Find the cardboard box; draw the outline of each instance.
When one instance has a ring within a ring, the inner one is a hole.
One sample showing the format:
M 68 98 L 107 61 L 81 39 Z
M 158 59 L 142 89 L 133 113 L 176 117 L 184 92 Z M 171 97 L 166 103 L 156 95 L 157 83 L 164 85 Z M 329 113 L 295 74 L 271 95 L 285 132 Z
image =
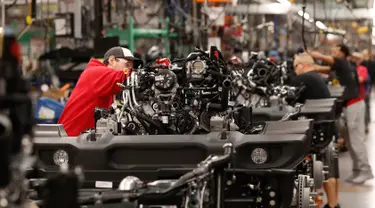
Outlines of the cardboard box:
M 43 92 L 41 93 L 41 97 L 47 97 L 55 100 L 60 101 L 61 98 L 65 98 L 66 97 L 66 93 L 59 90 L 60 89 L 50 88 L 47 92 Z

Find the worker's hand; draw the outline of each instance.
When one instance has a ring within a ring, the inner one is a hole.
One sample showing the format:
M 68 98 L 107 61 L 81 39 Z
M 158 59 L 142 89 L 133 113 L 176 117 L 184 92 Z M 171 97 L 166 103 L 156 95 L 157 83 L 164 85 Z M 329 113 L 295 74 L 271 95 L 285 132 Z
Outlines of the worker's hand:
M 37 204 L 34 202 L 30 202 L 29 205 L 30 208 L 38 208 Z
M 123 71 L 125 74 L 129 73 L 131 70 L 128 68 L 124 68 Z
M 308 54 L 314 58 L 318 57 L 322 54 L 316 51 L 309 51 Z
M 127 68 L 124 68 L 123 70 L 125 77 L 128 77 L 131 73 L 131 69 Z

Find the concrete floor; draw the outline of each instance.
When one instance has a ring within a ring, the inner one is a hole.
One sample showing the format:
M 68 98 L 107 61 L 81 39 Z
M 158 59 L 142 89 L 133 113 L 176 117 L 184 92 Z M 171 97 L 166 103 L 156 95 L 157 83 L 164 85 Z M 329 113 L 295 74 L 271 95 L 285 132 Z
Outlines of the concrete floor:
M 353 185 L 345 182 L 345 179 L 350 175 L 352 166 L 351 157 L 350 159 L 349 153 L 340 153 L 340 190 L 339 197 L 340 203 L 342 208 L 370 208 L 375 207 L 375 179 L 368 181 L 363 185 Z M 370 162 L 372 167 L 375 175 L 375 94 L 373 89 L 371 104 L 373 106 L 372 117 L 372 121 L 369 128 L 370 131 L 367 135 L 367 143 Z

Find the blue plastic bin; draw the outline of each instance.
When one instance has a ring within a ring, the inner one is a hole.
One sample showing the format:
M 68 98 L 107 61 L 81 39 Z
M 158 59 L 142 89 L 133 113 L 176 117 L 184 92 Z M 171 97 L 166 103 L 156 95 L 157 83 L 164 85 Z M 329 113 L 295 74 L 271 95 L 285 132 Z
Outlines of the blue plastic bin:
M 42 124 L 56 124 L 61 115 L 63 111 L 64 105 L 57 101 L 53 99 L 45 97 L 41 97 L 38 101 L 36 106 L 35 115 L 34 115 L 37 121 L 37 123 Z

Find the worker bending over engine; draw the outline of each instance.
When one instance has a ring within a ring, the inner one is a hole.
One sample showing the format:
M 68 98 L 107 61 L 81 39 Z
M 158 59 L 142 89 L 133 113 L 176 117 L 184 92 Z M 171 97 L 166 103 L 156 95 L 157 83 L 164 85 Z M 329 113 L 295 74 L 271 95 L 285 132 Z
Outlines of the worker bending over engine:
M 129 49 L 118 47 L 113 47 L 106 52 L 104 56 L 103 62 L 95 59 L 90 60 L 87 67 L 80 76 L 76 86 L 71 95 L 58 122 L 58 123 L 63 125 L 68 136 L 77 136 L 84 131 L 95 126 L 94 111 L 96 107 L 101 108 L 109 108 L 113 101 L 114 95 L 120 93 L 121 89 L 116 83 L 123 83 L 130 73 L 129 69 L 133 69 L 133 61 L 139 61 L 139 59 L 135 58 Z

